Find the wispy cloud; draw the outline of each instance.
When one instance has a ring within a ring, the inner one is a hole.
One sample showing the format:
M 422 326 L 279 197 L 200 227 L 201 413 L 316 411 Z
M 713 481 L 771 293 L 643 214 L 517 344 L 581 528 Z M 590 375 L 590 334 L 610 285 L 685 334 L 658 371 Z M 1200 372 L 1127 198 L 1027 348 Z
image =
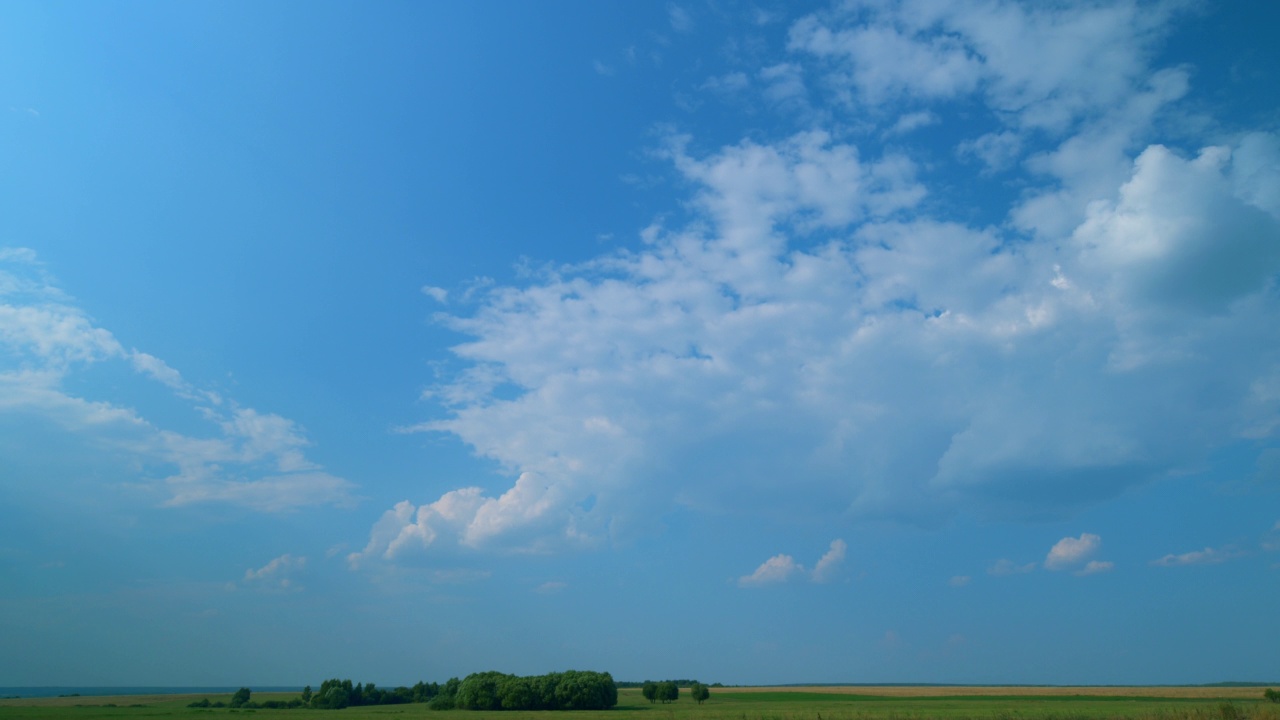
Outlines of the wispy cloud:
M 1192 565 L 1219 564 L 1240 556 L 1239 552 L 1209 547 L 1203 549 L 1179 554 L 1168 554 L 1151 562 L 1152 565 L 1164 567 L 1175 567 Z
M 0 249 L 0 346 L 9 364 L 0 366 L 0 411 L 33 414 L 57 423 L 68 436 L 85 439 L 84 452 L 105 445 L 147 464 L 169 470 L 168 474 L 153 476 L 151 486 L 169 493 L 168 506 L 211 501 L 230 502 L 265 511 L 280 511 L 307 505 L 350 502 L 351 483 L 327 473 L 305 456 L 309 443 L 299 425 L 280 416 L 225 402 L 219 394 L 195 387 L 161 359 L 136 349 L 126 349 L 109 330 L 99 327 L 51 280 L 30 249 Z M 90 366 L 115 363 L 131 369 L 140 378 L 163 386 L 206 422 L 208 432 L 202 436 L 183 434 L 155 424 L 136 409 L 73 394 L 67 387 Z
M 694 28 L 694 20 L 687 8 L 670 2 L 667 7 L 669 24 L 673 30 L 679 33 L 690 33 Z
M 306 558 L 289 554 L 284 554 L 273 559 L 260 568 L 246 570 L 242 580 L 244 585 L 281 590 L 301 590 L 295 580 L 296 575 L 306 567 Z

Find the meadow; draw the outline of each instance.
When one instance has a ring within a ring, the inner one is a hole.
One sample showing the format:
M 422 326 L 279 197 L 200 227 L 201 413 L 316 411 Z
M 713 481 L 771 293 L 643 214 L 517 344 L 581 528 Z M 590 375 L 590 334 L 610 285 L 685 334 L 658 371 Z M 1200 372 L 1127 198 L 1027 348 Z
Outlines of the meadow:
M 331 710 L 210 709 L 186 707 L 190 703 L 207 697 L 211 701 L 230 701 L 230 695 L 165 695 L 12 699 L 0 701 L 0 720 L 143 720 L 163 717 L 196 720 L 252 720 L 571 720 L 929 720 L 935 718 L 942 720 L 1280 720 L 1280 704 L 1264 702 L 1262 687 L 1051 687 L 839 686 L 827 687 L 713 688 L 710 700 L 698 706 L 682 692 L 680 701 L 669 704 L 649 704 L 635 687 L 619 690 L 619 706 L 609 711 L 531 712 L 434 711 L 421 704 L 373 706 Z M 253 693 L 253 701 L 286 700 L 297 696 L 290 693 Z

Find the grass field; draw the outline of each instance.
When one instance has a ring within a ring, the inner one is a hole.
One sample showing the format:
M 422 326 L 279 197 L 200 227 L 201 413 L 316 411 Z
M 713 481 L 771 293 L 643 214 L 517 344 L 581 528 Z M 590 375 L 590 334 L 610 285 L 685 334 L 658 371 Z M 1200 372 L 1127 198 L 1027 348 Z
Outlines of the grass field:
M 0 701 L 0 720 L 66 720 L 176 718 L 201 720 L 285 720 L 629 720 L 930 720 L 1224 720 L 1280 720 L 1280 705 L 1262 701 L 1262 688 L 1148 687 L 970 687 L 844 686 L 840 687 L 752 688 L 713 689 L 710 701 L 699 706 L 682 694 L 682 701 L 667 705 L 650 705 L 636 689 L 620 689 L 618 708 L 602 712 L 503 712 L 431 711 L 421 704 L 351 708 L 340 710 L 194 709 L 186 705 L 201 698 L 228 701 L 231 695 L 167 695 L 17 699 Z M 254 693 L 253 700 L 288 700 L 293 694 Z

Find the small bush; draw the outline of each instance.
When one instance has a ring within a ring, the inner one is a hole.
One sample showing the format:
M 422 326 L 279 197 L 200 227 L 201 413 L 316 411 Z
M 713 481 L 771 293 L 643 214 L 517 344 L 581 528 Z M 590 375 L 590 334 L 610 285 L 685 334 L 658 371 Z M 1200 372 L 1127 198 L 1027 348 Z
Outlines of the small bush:
M 1269 688 L 1264 691 L 1264 698 L 1273 703 L 1280 703 L 1280 691 Z

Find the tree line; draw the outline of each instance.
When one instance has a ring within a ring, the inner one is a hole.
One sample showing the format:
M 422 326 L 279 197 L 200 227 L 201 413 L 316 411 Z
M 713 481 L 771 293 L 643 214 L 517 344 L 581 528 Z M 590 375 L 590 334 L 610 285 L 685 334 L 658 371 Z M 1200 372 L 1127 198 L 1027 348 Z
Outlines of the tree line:
M 677 701 L 680 693 L 680 685 L 687 685 L 690 690 L 690 696 L 700 705 L 709 698 L 710 694 L 708 687 L 700 682 L 684 680 L 679 681 L 669 680 L 658 682 L 646 680 L 641 685 L 642 695 L 652 703 L 659 702 L 664 704 Z
M 353 683 L 348 678 L 324 680 L 316 691 L 307 685 L 299 697 L 286 701 L 251 702 L 251 690 L 243 687 L 235 693 L 230 702 L 211 702 L 206 698 L 192 703 L 187 707 L 208 708 L 212 707 L 285 709 L 294 708 L 337 709 L 362 706 L 425 703 L 432 710 L 600 710 L 612 708 L 617 704 L 617 686 L 609 672 L 570 671 L 525 677 L 495 672 L 473 673 L 460 680 L 455 677 L 442 684 L 420 682 L 411 687 L 379 688 L 373 683 Z

